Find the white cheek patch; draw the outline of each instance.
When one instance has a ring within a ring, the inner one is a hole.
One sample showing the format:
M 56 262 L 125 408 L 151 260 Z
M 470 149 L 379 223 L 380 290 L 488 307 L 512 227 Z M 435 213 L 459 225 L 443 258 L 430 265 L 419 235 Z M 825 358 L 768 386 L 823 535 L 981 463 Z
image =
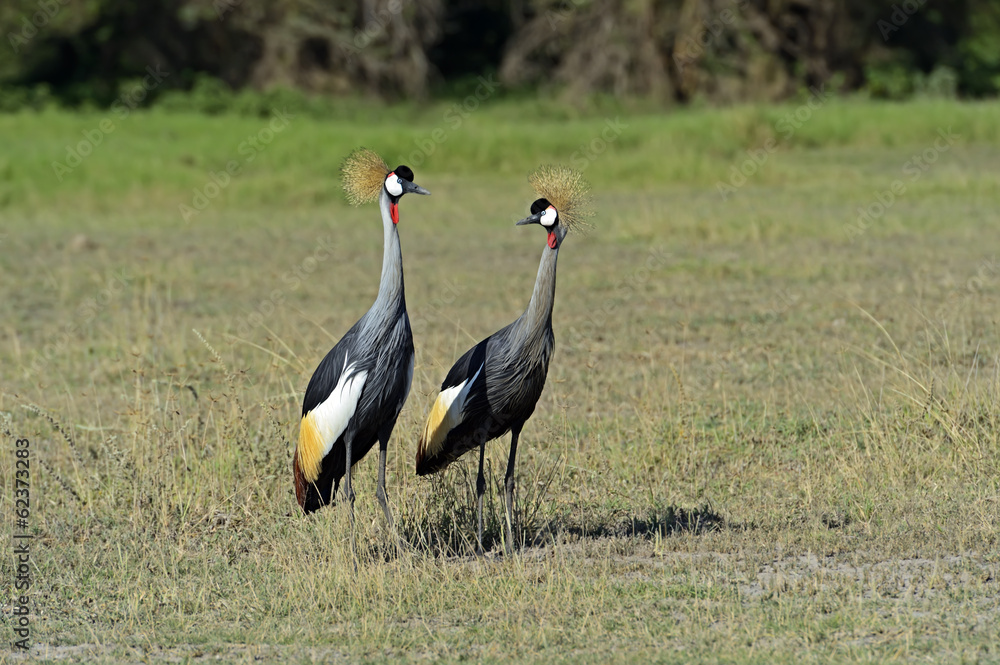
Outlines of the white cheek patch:
M 558 215 L 557 210 L 551 206 L 545 210 L 540 220 L 541 225 L 548 227 L 553 226 L 556 222 Z
M 402 187 L 399 181 L 399 177 L 392 173 L 390 173 L 385 182 L 385 187 L 388 193 L 393 196 L 400 196 L 403 192 Z

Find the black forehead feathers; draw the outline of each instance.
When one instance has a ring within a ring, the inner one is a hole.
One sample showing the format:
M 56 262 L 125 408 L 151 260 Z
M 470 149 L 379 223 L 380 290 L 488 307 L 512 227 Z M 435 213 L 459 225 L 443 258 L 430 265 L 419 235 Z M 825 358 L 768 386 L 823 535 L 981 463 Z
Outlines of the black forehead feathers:
M 413 182 L 414 178 L 414 174 L 412 170 L 407 166 L 403 165 L 399 165 L 394 169 L 394 173 L 401 178 L 408 181 Z
M 546 209 L 551 205 L 549 201 L 544 198 L 537 199 L 531 206 L 530 213 L 533 215 L 538 213 Z

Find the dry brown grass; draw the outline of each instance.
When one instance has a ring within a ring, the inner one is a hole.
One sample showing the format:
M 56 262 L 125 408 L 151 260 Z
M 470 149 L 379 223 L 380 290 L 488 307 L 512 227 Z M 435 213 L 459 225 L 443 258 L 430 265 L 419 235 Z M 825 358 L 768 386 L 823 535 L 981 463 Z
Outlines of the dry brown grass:
M 413 389 L 389 448 L 388 489 L 404 546 L 398 551 L 374 499 L 375 457 L 357 467 L 360 569 L 351 563 L 345 511 L 335 507 L 303 519 L 292 496 L 290 458 L 302 391 L 316 362 L 374 298 L 382 248 L 377 212 L 338 205 L 202 214 L 197 225 L 178 230 L 176 215 L 154 212 L 12 223 L 0 284 L 4 381 L 0 404 L 9 433 L 32 440 L 35 534 L 34 635 L 36 659 L 98 661 L 178 660 L 413 661 L 434 658 L 488 662 L 782 662 L 991 661 L 999 657 L 997 364 L 1000 273 L 993 255 L 998 190 L 990 169 L 996 149 L 957 146 L 873 227 L 853 243 L 843 232 L 876 183 L 891 180 L 917 144 L 892 151 L 832 148 L 784 152 L 773 158 L 787 179 L 780 187 L 754 183 L 723 203 L 712 186 L 680 185 L 640 193 L 626 181 L 594 182 L 597 231 L 568 241 L 561 255 L 555 322 L 557 348 L 545 394 L 523 436 L 518 466 L 521 554 L 500 557 L 500 491 L 508 441 L 488 447 L 487 558 L 474 558 L 474 460 L 431 479 L 414 478 L 412 464 L 419 427 L 444 372 L 468 345 L 515 318 L 528 299 L 544 236 L 509 223 L 524 214 L 533 195 L 523 182 L 417 174 L 434 196 L 402 201 L 400 226 L 417 357 Z M 10 510 L 12 456 L 0 456 L 3 514 Z M 332 257 L 312 265 L 316 241 L 332 238 Z M 94 242 L 74 251 L 69 242 L 81 229 Z M 11 579 L 10 557 L 3 557 L 2 583 Z

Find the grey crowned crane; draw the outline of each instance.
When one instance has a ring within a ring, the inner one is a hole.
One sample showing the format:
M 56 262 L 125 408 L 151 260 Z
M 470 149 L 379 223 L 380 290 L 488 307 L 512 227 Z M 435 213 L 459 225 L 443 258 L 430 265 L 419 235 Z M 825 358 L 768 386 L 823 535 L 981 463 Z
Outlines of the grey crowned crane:
M 432 407 L 419 441 L 416 456 L 416 474 L 422 476 L 440 471 L 468 451 L 479 448 L 479 468 L 477 482 L 478 551 L 482 553 L 483 499 L 486 485 L 483 466 L 486 443 L 511 431 L 511 441 L 505 480 L 507 550 L 512 542 L 514 471 L 519 436 L 523 426 L 532 414 L 543 389 L 554 346 L 552 315 L 555 294 L 557 257 L 568 230 L 580 224 L 588 213 L 588 187 L 579 174 L 567 168 L 543 167 L 532 173 L 528 178 L 540 198 L 531 205 L 530 216 L 519 221 L 517 225 L 540 224 L 546 231 L 547 237 L 531 298 L 526 310 L 518 319 L 468 350 L 451 368 Z
M 340 169 L 347 199 L 356 206 L 378 199 L 384 228 L 384 251 L 380 285 L 376 300 L 368 311 L 333 347 L 315 370 L 305 393 L 298 445 L 294 454 L 293 473 L 297 502 L 307 514 L 334 501 L 340 480 L 344 478 L 344 493 L 349 503 L 353 545 L 354 497 L 351 481 L 351 468 L 379 441 L 379 458 L 377 498 L 391 528 L 392 522 L 385 491 L 385 470 L 387 445 L 410 388 L 413 373 L 414 355 L 410 324 L 405 306 L 402 261 L 397 225 L 399 221 L 398 204 L 405 193 L 428 195 L 428 191 L 414 184 L 412 169 L 402 165 L 391 170 L 378 155 L 368 149 L 357 149 L 349 156 Z

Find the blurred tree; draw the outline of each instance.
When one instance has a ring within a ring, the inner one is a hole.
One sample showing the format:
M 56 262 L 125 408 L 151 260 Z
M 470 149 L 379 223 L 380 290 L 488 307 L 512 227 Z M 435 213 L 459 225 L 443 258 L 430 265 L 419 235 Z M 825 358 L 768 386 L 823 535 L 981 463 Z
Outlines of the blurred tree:
M 1000 1 L 960 0 L 943 4 L 920 0 L 484 0 L 47 0 L 4 0 L 0 8 L 0 30 L 9 48 L 0 48 L 0 108 L 9 108 L 17 90 L 35 90 L 16 99 L 45 99 L 48 88 L 64 102 L 106 104 L 120 94 L 121 84 L 143 78 L 150 66 L 169 72 L 161 89 L 151 91 L 145 103 L 169 88 L 208 90 L 205 77 L 217 79 L 233 89 L 265 90 L 282 87 L 332 95 L 361 94 L 393 99 L 426 97 L 432 88 L 457 92 L 465 80 L 496 71 L 508 87 L 560 89 L 572 97 L 597 93 L 651 97 L 668 103 L 699 99 L 722 103 L 785 98 L 831 82 L 843 90 L 866 89 L 872 94 L 894 97 L 937 90 L 973 96 L 994 95 L 1000 90 Z
M 281 86 L 333 93 L 352 91 L 389 96 L 421 97 L 426 94 L 430 68 L 426 52 L 437 39 L 441 13 L 440 0 L 362 0 L 358 1 L 282 0 L 5 0 L 0 29 L 17 46 L 0 56 L 0 80 L 22 84 L 49 83 L 72 101 L 91 99 L 106 104 L 116 93 L 116 82 L 144 75 L 146 67 L 159 67 L 171 74 L 170 86 L 192 86 L 200 73 L 218 78 L 234 88 L 249 86 L 259 89 Z
M 957 53 L 948 64 L 959 73 L 961 88 L 963 92 L 974 95 L 994 95 L 1000 92 L 1000 3 L 993 0 L 980 0 L 976 2 L 970 2 L 970 8 L 963 18 L 966 23 L 962 32 L 964 37 L 958 41 Z
M 473 0 L 453 0 L 446 3 L 440 38 L 429 50 L 429 56 L 433 65 L 444 81 L 448 82 L 465 77 L 474 77 L 495 71 L 502 56 L 504 47 L 514 31 L 508 0 L 487 0 L 482 2 Z

